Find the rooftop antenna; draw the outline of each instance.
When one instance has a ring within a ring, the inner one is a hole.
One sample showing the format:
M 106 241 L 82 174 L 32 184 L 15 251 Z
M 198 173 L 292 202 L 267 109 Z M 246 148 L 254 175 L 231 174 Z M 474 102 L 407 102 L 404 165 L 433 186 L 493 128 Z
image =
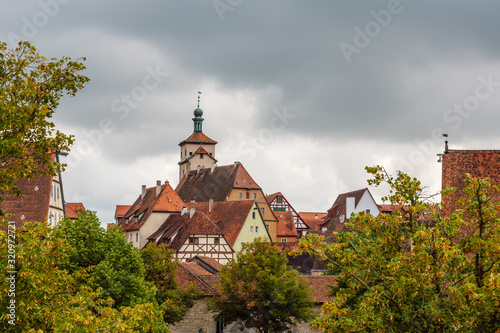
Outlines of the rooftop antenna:
M 200 90 L 198 93 L 198 103 L 197 107 L 199 108 L 200 100 L 200 96 L 202 93 Z

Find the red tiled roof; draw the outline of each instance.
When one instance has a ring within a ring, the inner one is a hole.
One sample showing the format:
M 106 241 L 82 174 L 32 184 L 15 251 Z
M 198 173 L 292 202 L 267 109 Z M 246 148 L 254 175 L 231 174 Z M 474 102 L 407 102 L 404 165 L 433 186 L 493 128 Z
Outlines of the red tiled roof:
M 66 203 L 65 206 L 65 212 L 67 216 L 71 219 L 76 219 L 78 216 L 78 211 L 84 211 L 85 209 L 84 205 L 81 203 Z
M 28 180 L 24 178 L 17 181 L 16 185 L 20 190 L 23 196 L 22 198 L 9 194 L 3 194 L 4 202 L 0 203 L 0 207 L 5 214 L 12 214 L 12 216 L 5 218 L 9 221 L 15 221 L 16 228 L 20 228 L 23 223 L 28 221 L 35 222 L 42 222 L 46 221 L 48 214 L 50 199 L 52 184 L 52 177 L 48 176 L 40 176 L 33 180 Z M 1 230 L 6 230 L 6 226 L 1 226 Z
M 329 227 L 328 231 L 343 231 L 346 229 L 344 224 L 339 222 L 340 218 L 340 215 L 344 215 L 345 220 L 349 219 L 349 216 L 346 216 L 346 199 L 351 197 L 355 197 L 355 207 L 356 207 L 366 191 L 369 189 L 366 188 L 358 190 L 340 194 L 330 209 L 328 210 L 327 217 L 325 217 L 324 222 L 321 226 Z M 336 223 L 331 223 L 333 221 Z
M 266 198 L 266 202 L 267 200 L 268 204 L 271 204 L 274 200 L 275 198 L 279 196 L 283 196 L 284 195 L 280 192 L 277 192 L 270 195 L 267 195 Z
M 180 213 L 184 203 L 173 189 L 167 182 L 161 186 L 160 194 L 156 196 L 156 186 L 146 189 L 146 194 L 143 199 L 141 194 L 118 223 L 125 231 L 139 230 L 153 212 L 161 212 Z M 140 216 L 142 217 L 136 221 L 130 221 L 131 217 L 135 218 Z
M 200 265 L 206 269 L 210 271 L 210 270 L 214 271 L 218 273 L 221 271 L 222 266 L 219 262 L 214 259 L 210 257 L 198 255 L 188 260 L 188 262 L 196 262 Z
M 200 202 L 204 202 L 212 199 L 215 201 L 225 201 L 233 188 L 254 189 L 261 189 L 259 185 L 252 179 L 241 163 L 237 163 L 234 165 L 220 166 L 216 167 L 213 171 L 209 168 L 202 169 L 198 172 L 195 170 L 189 172 L 180 182 L 176 188 L 178 195 L 186 202 L 193 200 Z
M 193 132 L 192 135 L 183 141 L 179 143 L 179 147 L 180 146 L 186 143 L 215 144 L 217 144 L 217 141 L 211 139 L 202 132 Z
M 254 201 L 248 200 L 244 200 L 240 201 L 226 201 L 214 202 L 212 211 L 209 214 L 209 203 L 205 202 L 187 204 L 189 209 L 193 205 L 197 210 L 202 212 L 221 229 L 226 239 L 231 246 L 234 246 L 237 238 L 247 218 L 250 214 L 251 210 L 254 205 Z
M 235 244 L 236 240 L 242 229 L 254 205 L 254 201 L 246 200 L 241 201 L 234 201 L 214 202 L 213 207 L 211 212 L 209 212 L 209 202 L 187 203 L 186 206 L 188 212 L 183 215 L 170 215 L 155 233 L 148 237 L 148 241 L 155 241 L 158 243 L 166 243 L 168 247 L 178 250 L 191 234 L 222 234 L 231 247 Z M 191 206 L 195 208 L 195 213 L 191 219 L 189 218 Z M 171 245 L 168 240 L 174 235 Z
M 277 236 L 280 237 L 297 237 L 297 231 L 294 224 L 292 212 L 286 211 L 275 211 L 274 214 L 278 220 L 277 229 Z
M 396 210 L 400 211 L 401 210 L 408 211 L 408 205 L 404 205 L 386 204 L 379 204 L 379 209 L 381 213 L 392 214 L 392 212 L 396 211 Z
M 176 274 L 176 279 L 178 283 L 180 289 L 186 288 L 189 282 L 195 283 L 199 290 L 203 292 L 205 296 L 209 296 L 220 295 L 215 286 L 218 282 L 219 278 L 204 269 L 199 265 L 195 262 L 179 262 Z
M 313 231 L 316 230 L 316 231 L 321 229 L 321 225 L 325 222 L 324 218 L 328 215 L 327 214 L 326 212 L 298 212 L 299 215 L 303 220 Z
M 333 300 L 334 296 L 328 296 L 331 290 L 330 286 L 333 286 L 337 284 L 336 280 L 336 276 L 330 275 L 305 275 L 304 277 L 308 282 L 313 291 L 312 296 L 314 302 L 321 303 L 327 302 Z
M 195 154 L 208 154 L 208 153 L 201 145 L 195 152 Z
M 121 219 L 129 209 L 130 209 L 131 205 L 116 205 L 115 212 L 115 219 Z

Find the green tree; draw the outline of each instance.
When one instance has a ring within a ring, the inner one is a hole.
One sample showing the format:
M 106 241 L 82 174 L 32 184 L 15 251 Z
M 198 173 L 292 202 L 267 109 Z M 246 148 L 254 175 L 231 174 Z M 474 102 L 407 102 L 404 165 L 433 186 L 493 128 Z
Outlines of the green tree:
M 223 267 L 220 273 L 220 288 L 221 296 L 209 300 L 209 305 L 211 309 L 220 313 L 226 323 L 238 322 L 248 328 L 252 327 L 261 332 L 282 332 L 302 321 L 306 321 L 313 318 L 311 291 L 307 281 L 301 277 L 296 271 L 287 266 L 287 256 L 272 245 L 257 238 L 253 243 L 245 244 L 235 260 Z
M 499 204 L 491 199 L 498 194 L 498 188 L 490 185 L 489 180 L 479 180 L 467 177 L 468 186 L 464 192 L 463 208 L 447 217 L 441 216 L 422 200 L 423 188 L 418 180 L 400 172 L 393 178 L 382 167 L 366 168 L 374 177 L 369 183 L 377 186 L 385 182 L 390 186 L 390 193 L 385 199 L 396 205 L 407 205 L 407 209 L 373 217 L 365 213 L 361 213 L 351 218 L 348 224 L 352 232 L 334 234 L 336 241 L 327 245 L 319 235 L 311 235 L 301 241 L 298 253 L 307 252 L 317 255 L 338 269 L 337 285 L 331 289 L 335 299 L 324 305 L 322 316 L 313 321 L 313 327 L 331 332 L 494 332 L 500 328 L 498 317 L 500 302 L 500 254 L 500 241 L 498 212 Z M 445 190 L 444 195 L 453 190 Z
M 164 322 L 171 324 L 181 321 L 189 310 L 194 305 L 194 301 L 203 295 L 194 284 L 190 284 L 184 289 L 179 289 L 176 279 L 176 271 L 179 263 L 173 259 L 174 250 L 166 250 L 165 243 L 158 246 L 154 243 L 149 243 L 140 253 L 144 264 L 145 274 L 145 279 L 155 285 L 157 289 L 156 298 L 157 302 L 161 305 L 164 311 Z
M 0 193 L 8 193 L 16 195 L 21 195 L 20 191 L 15 182 L 22 178 L 33 179 L 40 175 L 46 175 L 53 176 L 63 169 L 63 165 L 58 163 L 54 158 L 53 153 L 63 150 L 68 150 L 74 139 L 54 129 L 55 125 L 50 120 L 57 107 L 62 96 L 66 94 L 73 96 L 89 81 L 88 77 L 78 74 L 86 68 L 80 60 L 74 61 L 67 57 L 47 59 L 40 55 L 35 48 L 29 42 L 23 41 L 14 49 L 8 49 L 6 43 L 0 42 Z
M 122 307 L 118 309 L 113 306 L 114 301 L 103 293 L 102 288 L 95 288 L 87 270 L 76 271 L 72 274 L 60 266 L 68 263 L 69 258 L 67 254 L 72 252 L 70 245 L 57 228 L 51 228 L 45 223 L 25 223 L 22 228 L 16 230 L 9 227 L 10 232 L 0 230 L 0 265 L 3 277 L 0 281 L 0 308 L 0 331 L 7 332 L 168 332 L 168 328 L 163 321 L 160 309 L 152 303 L 139 304 L 132 307 Z M 15 308 L 14 317 L 8 309 L 13 303 Z
M 66 217 L 61 223 L 59 228 L 62 232 L 62 236 L 71 244 L 68 253 L 69 261 L 62 266 L 72 271 L 89 269 L 89 273 L 95 286 L 103 289 L 103 293 L 113 299 L 116 307 L 153 302 L 156 288 L 144 279 L 144 267 L 139 251 L 133 248 L 132 243 L 127 243 L 125 235 L 120 227 L 112 227 L 106 230 L 102 228 L 96 214 L 90 211 L 80 211 L 77 218 L 73 221 Z

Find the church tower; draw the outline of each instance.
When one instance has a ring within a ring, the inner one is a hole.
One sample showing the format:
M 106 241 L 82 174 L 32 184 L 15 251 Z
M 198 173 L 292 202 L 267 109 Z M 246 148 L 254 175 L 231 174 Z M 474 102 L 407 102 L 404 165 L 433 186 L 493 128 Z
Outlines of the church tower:
M 192 170 L 197 170 L 201 168 L 208 168 L 217 163 L 215 156 L 215 146 L 218 142 L 211 139 L 202 132 L 202 122 L 204 121 L 203 114 L 203 110 L 199 108 L 200 96 L 198 96 L 198 105 L 194 112 L 194 118 L 192 119 L 194 123 L 194 130 L 190 137 L 179 143 L 180 149 L 179 176 L 179 181 Z

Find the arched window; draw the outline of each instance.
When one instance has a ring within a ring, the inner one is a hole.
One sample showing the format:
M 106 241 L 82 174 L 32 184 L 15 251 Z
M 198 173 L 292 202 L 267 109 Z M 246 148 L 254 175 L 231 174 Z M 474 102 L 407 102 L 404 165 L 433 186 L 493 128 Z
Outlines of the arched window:
M 247 191 L 246 194 L 246 199 L 250 199 L 250 192 Z

